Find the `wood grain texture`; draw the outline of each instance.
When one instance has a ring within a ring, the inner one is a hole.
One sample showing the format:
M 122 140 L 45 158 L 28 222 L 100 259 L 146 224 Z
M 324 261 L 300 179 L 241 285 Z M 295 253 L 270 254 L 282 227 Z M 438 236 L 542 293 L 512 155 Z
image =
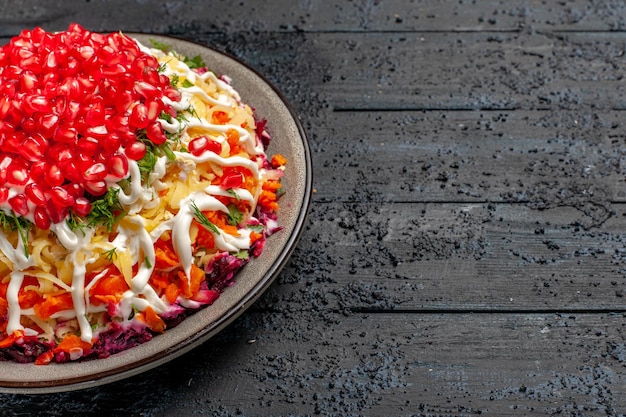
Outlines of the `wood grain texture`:
M 621 2 L 583 1 L 414 0 L 328 2 L 273 0 L 265 2 L 120 0 L 73 2 L 22 1 L 19 5 L 1 0 L 0 41 L 34 25 L 61 31 L 73 20 L 98 31 L 138 31 L 174 35 L 225 51 L 260 71 L 282 91 L 299 114 L 310 139 L 315 172 L 315 192 L 307 227 L 297 248 L 272 288 L 244 315 L 214 339 L 177 360 L 141 375 L 96 389 L 37 397 L 0 394 L 0 414 L 10 416 L 40 415 L 217 416 L 329 415 L 334 416 L 426 416 L 625 415 L 626 232 L 624 56 L 626 8 Z

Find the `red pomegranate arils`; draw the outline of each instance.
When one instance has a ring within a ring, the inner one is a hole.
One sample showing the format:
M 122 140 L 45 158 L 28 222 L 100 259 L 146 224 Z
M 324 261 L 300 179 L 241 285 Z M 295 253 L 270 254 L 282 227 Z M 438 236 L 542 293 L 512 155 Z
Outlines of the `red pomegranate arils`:
M 96 197 L 106 192 L 108 185 L 129 175 L 129 160 L 137 161 L 144 157 L 147 147 L 138 137 L 160 146 L 168 139 L 158 118 L 164 110 L 174 118 L 177 112 L 162 100 L 180 100 L 180 93 L 170 85 L 169 77 L 158 72 L 159 63 L 156 58 L 142 51 L 134 40 L 119 33 L 104 35 L 91 32 L 76 24 L 71 24 L 65 32 L 50 33 L 40 28 L 23 31 L 0 49 L 0 182 L 8 185 L 0 188 L 0 202 L 6 201 L 13 194 L 11 206 L 18 216 L 29 212 L 21 201 L 29 201 L 36 207 L 33 218 L 37 226 L 46 229 L 64 219 L 70 206 L 78 216 L 87 216 L 92 205 L 84 192 Z

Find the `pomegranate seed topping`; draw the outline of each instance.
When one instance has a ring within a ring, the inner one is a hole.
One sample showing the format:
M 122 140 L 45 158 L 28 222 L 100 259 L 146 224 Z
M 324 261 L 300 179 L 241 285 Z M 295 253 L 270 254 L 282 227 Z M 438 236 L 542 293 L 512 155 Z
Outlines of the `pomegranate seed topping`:
M 235 188 L 239 187 L 242 184 L 243 180 L 243 176 L 241 173 L 237 172 L 232 172 L 224 176 L 221 182 L 221 186 L 226 189 Z
M 112 153 L 117 151 L 121 147 L 122 141 L 119 135 L 115 133 L 107 135 L 107 138 L 101 141 L 100 144 L 104 150 L 108 153 Z
M 85 191 L 83 186 L 81 184 L 75 183 L 71 183 L 73 184 L 68 184 L 63 186 L 67 191 L 70 195 L 71 195 L 76 199 L 83 196 Z
M 99 196 L 104 194 L 105 193 L 107 189 L 107 185 L 105 181 L 101 180 L 102 181 L 87 181 L 84 183 L 85 189 L 86 191 L 95 196 Z
M 21 216 L 24 216 L 29 213 L 29 210 L 27 200 L 24 194 L 18 194 L 8 200 L 9 204 L 15 213 Z
M 89 200 L 87 198 L 83 197 L 77 197 L 74 204 L 71 209 L 78 215 L 83 217 L 88 215 L 90 213 L 91 209 L 91 204 Z
M 53 223 L 58 223 L 62 221 L 67 216 L 68 212 L 68 207 L 63 207 L 57 206 L 51 198 L 46 205 L 46 212 Z
M 37 227 L 43 230 L 48 230 L 51 224 L 51 220 L 49 215 L 44 207 L 36 207 L 33 214 L 34 222 Z
M 138 103 L 131 111 L 129 119 L 129 125 L 138 129 L 142 129 L 147 127 L 150 121 L 148 117 L 148 109 L 144 103 Z
M 206 136 L 200 136 L 191 140 L 188 145 L 188 149 L 194 156 L 199 156 L 207 150 L 215 153 L 219 155 L 221 153 L 222 147 L 220 143 L 207 138 Z
M 167 139 L 164 132 L 162 125 L 159 121 L 154 121 L 149 124 L 146 129 L 146 134 L 149 139 L 154 143 L 158 145 L 165 143 Z
M 169 78 L 158 71 L 159 63 L 156 58 L 143 52 L 134 40 L 119 33 L 107 35 L 93 33 L 76 24 L 71 24 L 65 32 L 50 33 L 40 28 L 23 31 L 0 49 L 0 185 L 0 203 L 11 201 L 10 205 L 18 215 L 26 215 L 34 205 L 33 216 L 36 226 L 45 229 L 63 220 L 71 208 L 78 216 L 86 216 L 91 211 L 91 203 L 84 195 L 98 196 L 106 193 L 107 181 L 128 177 L 130 160 L 140 160 L 146 153 L 146 143 L 137 140 L 138 133 L 156 145 L 165 143 L 167 138 L 158 117 L 164 111 L 175 118 L 176 112 L 171 105 L 164 105 L 163 99 L 180 100 L 180 93 L 171 86 Z M 190 142 L 190 151 L 196 154 L 209 150 L 219 153 L 222 145 L 206 138 Z
M 146 147 L 144 143 L 137 141 L 125 148 L 125 153 L 128 158 L 136 161 L 142 159 L 146 153 Z
M 40 186 L 35 183 L 29 183 L 25 188 L 25 194 L 31 202 L 38 206 L 45 206 L 47 201 L 46 197 Z
M 107 167 L 102 163 L 95 163 L 88 168 L 83 175 L 84 179 L 88 182 L 94 182 L 102 180 L 106 177 L 107 173 Z
M 28 161 L 34 162 L 39 161 L 43 159 L 49 146 L 47 141 L 42 135 L 38 134 L 33 134 L 32 136 L 28 136 L 21 144 L 19 149 L 22 156 Z
M 14 161 L 8 166 L 6 174 L 6 182 L 13 185 L 24 185 L 29 181 L 30 177 L 28 169 L 25 165 L 18 161 Z
M 50 187 L 59 186 L 63 183 L 65 179 L 59 166 L 55 164 L 50 164 L 47 169 L 46 176 L 44 180 Z
M 188 145 L 188 148 L 189 152 L 196 156 L 199 156 L 203 153 L 206 148 L 208 144 L 208 140 L 210 140 L 205 136 L 201 136 L 191 140 Z
M 41 160 L 43 161 L 38 161 L 33 163 L 30 167 L 30 174 L 32 181 L 39 182 L 43 181 L 47 173 L 48 167 L 48 162 Z
M 64 188 L 59 186 L 54 186 L 49 191 L 51 200 L 59 207 L 68 207 L 72 206 L 75 202 L 75 198 Z
M 59 126 L 56 130 L 54 134 L 53 139 L 58 142 L 65 143 L 74 143 L 77 137 L 77 132 L 75 128 L 64 126 Z
M 45 112 L 50 110 L 50 102 L 45 96 L 41 95 L 29 95 L 24 98 L 22 109 L 23 108 L 28 114 L 32 114 L 36 112 Z
M 127 176 L 129 167 L 128 159 L 124 154 L 117 153 L 108 157 L 106 163 L 110 173 L 115 177 L 120 178 L 124 178 Z

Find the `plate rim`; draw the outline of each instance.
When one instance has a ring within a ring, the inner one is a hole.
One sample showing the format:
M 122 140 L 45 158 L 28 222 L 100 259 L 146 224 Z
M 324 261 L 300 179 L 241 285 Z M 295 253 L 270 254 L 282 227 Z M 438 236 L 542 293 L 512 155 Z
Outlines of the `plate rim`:
M 287 111 L 298 132 L 298 139 L 302 146 L 302 155 L 305 167 L 302 198 L 297 208 L 293 230 L 276 258 L 258 282 L 214 321 L 203 327 L 200 333 L 192 334 L 174 346 L 170 346 L 151 355 L 132 360 L 123 366 L 59 380 L 46 380 L 21 382 L 0 380 L 0 393 L 17 394 L 40 394 L 55 393 L 85 389 L 94 387 L 131 377 L 162 365 L 181 356 L 205 342 L 220 332 L 242 314 L 267 290 L 282 270 L 293 252 L 303 232 L 308 216 L 313 194 L 313 166 L 309 140 L 301 121 L 292 105 L 282 92 L 264 75 L 250 65 L 231 54 L 210 46 L 174 35 L 157 34 L 141 32 L 122 32 L 131 37 L 151 37 L 161 40 L 171 40 L 220 55 L 246 70 L 263 82 L 277 97 Z M 18 364 L 26 366 L 37 366 L 32 364 Z M 139 349 L 140 345 L 129 349 Z M 100 362 L 105 359 L 93 359 Z M 64 364 L 55 365 L 51 366 L 64 366 Z

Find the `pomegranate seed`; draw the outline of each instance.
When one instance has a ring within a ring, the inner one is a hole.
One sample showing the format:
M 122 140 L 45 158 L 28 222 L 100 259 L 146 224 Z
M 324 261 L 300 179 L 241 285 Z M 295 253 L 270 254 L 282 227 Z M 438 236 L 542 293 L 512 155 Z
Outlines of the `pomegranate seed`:
M 99 181 L 87 181 L 84 183 L 85 189 L 86 191 L 95 196 L 99 196 L 104 194 L 107 190 L 107 185 L 105 181 L 101 180 Z
M 90 213 L 91 209 L 91 204 L 89 200 L 87 198 L 83 197 L 77 197 L 74 204 L 71 209 L 78 215 L 82 217 L 86 216 Z
M 43 159 L 48 149 L 48 142 L 42 135 L 38 134 L 33 134 L 32 136 L 28 136 L 21 144 L 19 150 L 21 155 L 28 161 L 34 162 L 35 161 L 39 161 Z
M 44 180 L 48 185 L 52 187 L 56 186 L 60 186 L 65 180 L 60 168 L 57 164 L 50 164 L 47 169 L 46 175 Z
M 59 116 L 53 113 L 43 114 L 40 113 L 35 115 L 35 125 L 38 132 L 45 137 L 50 137 L 54 134 L 59 122 Z
M 85 132 L 85 134 L 94 138 L 98 141 L 102 140 L 108 137 L 109 132 L 108 131 L 105 125 L 100 125 L 98 126 L 88 127 Z M 104 123 L 104 114 L 102 114 L 102 118 L 101 123 Z M 90 124 L 87 119 L 86 120 L 87 123 Z
M 30 91 L 34 88 L 38 81 L 37 77 L 35 75 L 32 71 L 25 71 L 20 74 L 20 84 L 22 91 Z
M 188 149 L 193 155 L 198 156 L 202 154 L 207 150 L 215 153 L 219 155 L 221 153 L 222 147 L 220 143 L 207 138 L 206 136 L 200 136 L 191 140 L 188 145 Z
M 30 175 L 32 180 L 36 182 L 43 181 L 47 173 L 48 169 L 48 162 L 44 160 L 38 161 L 33 163 L 30 167 Z
M 46 212 L 53 223 L 58 223 L 62 221 L 67 216 L 68 212 L 68 207 L 63 207 L 57 206 L 51 198 L 46 205 Z
M 238 187 L 242 184 L 243 180 L 243 176 L 241 173 L 237 172 L 232 172 L 228 174 L 227 174 L 222 178 L 221 182 L 221 186 L 225 189 L 237 188 Z
M 51 225 L 51 220 L 49 215 L 44 207 L 36 207 L 33 214 L 34 222 L 36 226 L 40 229 L 44 230 L 48 230 Z
M 111 175 L 117 178 L 124 178 L 128 175 L 129 165 L 128 159 L 125 155 L 118 153 L 108 156 L 106 163 L 108 169 Z
M 153 85 L 144 81 L 135 81 L 134 91 L 138 93 L 138 94 L 146 99 L 153 99 L 160 95 L 160 91 Z
M 59 207 L 68 207 L 72 206 L 75 202 L 75 198 L 64 188 L 59 186 L 54 186 L 49 191 L 51 200 Z
M 9 194 L 9 190 L 5 187 L 0 187 L 0 203 L 3 203 L 7 201 Z
M 81 172 L 77 165 L 74 161 L 68 161 L 60 165 L 61 170 L 63 175 L 68 181 L 73 182 L 78 182 L 82 181 L 82 177 Z
M 14 161 L 7 167 L 6 179 L 7 183 L 14 185 L 25 185 L 30 178 L 29 171 L 27 167 L 22 163 L 18 161 Z
M 129 119 L 129 125 L 138 129 L 142 129 L 147 127 L 150 121 L 148 117 L 148 108 L 142 103 L 138 103 L 131 111 Z
M 31 202 L 38 206 L 45 206 L 47 200 L 45 195 L 40 186 L 35 183 L 29 183 L 25 188 L 25 194 Z
M 83 175 L 83 178 L 88 182 L 94 182 L 102 180 L 106 177 L 107 173 L 107 167 L 102 163 L 95 163 L 88 168 Z
M 58 142 L 65 143 L 75 143 L 77 136 L 77 130 L 72 127 L 63 126 L 59 126 L 56 130 L 53 136 L 53 139 Z
M 100 147 L 98 140 L 92 137 L 85 136 L 78 139 L 76 143 L 77 149 L 90 155 L 95 155 Z
M 72 196 L 76 199 L 80 198 L 80 197 L 84 196 L 84 187 L 80 184 L 76 183 L 72 183 L 70 184 L 64 185 L 63 188 Z
M 116 133 L 112 133 L 105 139 L 100 141 L 100 144 L 104 150 L 108 153 L 112 153 L 117 151 L 120 147 L 122 143 L 120 136 Z
M 146 153 L 146 147 L 144 143 L 136 141 L 125 148 L 125 153 L 128 158 L 136 161 L 142 159 Z
M 24 194 L 19 194 L 12 197 L 8 200 L 9 204 L 15 213 L 21 216 L 24 216 L 29 213 L 29 210 L 27 200 Z
M 46 112 L 50 110 L 50 102 L 46 97 L 42 95 L 38 95 L 34 94 L 35 95 L 29 95 L 24 98 L 23 104 L 23 108 L 28 114 L 32 114 L 36 112 Z
M 159 145 L 165 143 L 167 139 L 162 126 L 160 122 L 154 121 L 149 124 L 146 129 L 146 135 L 154 144 Z
M 148 119 L 148 120 L 153 121 L 157 119 L 164 107 L 162 102 L 159 100 L 148 100 L 145 105 L 147 110 L 146 115 Z

